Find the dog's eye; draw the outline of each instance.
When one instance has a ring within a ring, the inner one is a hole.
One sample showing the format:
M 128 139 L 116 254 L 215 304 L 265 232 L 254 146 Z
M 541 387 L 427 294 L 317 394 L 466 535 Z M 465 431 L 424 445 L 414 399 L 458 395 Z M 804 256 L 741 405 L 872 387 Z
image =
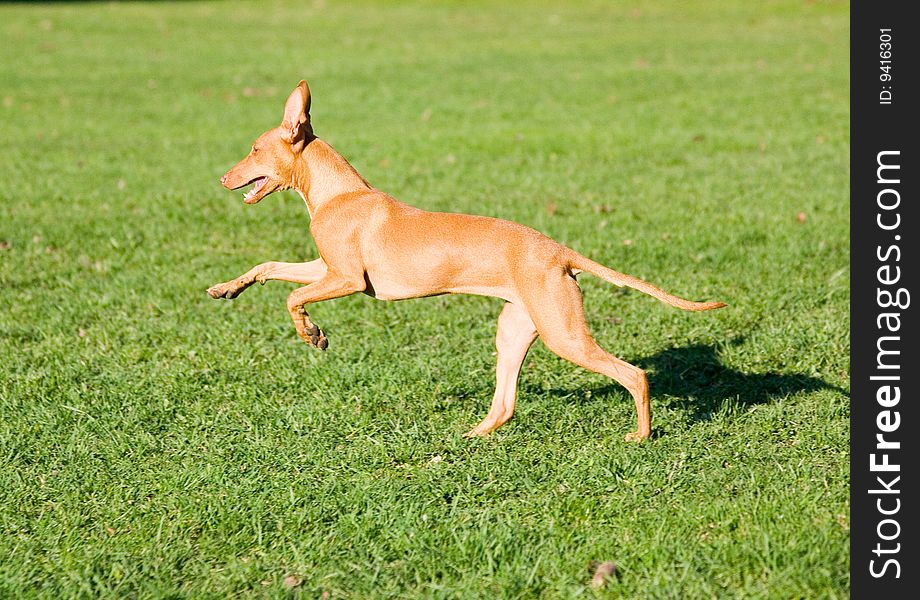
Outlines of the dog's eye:
M 254 146 L 251 148 L 251 152 L 254 154 L 258 152 L 259 150 L 260 149 Z

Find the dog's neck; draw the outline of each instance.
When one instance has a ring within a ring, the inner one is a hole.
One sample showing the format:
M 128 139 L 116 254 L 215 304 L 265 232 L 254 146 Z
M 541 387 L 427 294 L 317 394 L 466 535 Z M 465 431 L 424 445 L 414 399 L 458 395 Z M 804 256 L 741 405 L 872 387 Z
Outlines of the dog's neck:
M 352 192 L 372 189 L 365 179 L 337 152 L 327 143 L 314 137 L 306 142 L 302 151 L 295 162 L 292 172 L 292 187 L 303 197 L 312 218 L 319 208 L 337 196 Z

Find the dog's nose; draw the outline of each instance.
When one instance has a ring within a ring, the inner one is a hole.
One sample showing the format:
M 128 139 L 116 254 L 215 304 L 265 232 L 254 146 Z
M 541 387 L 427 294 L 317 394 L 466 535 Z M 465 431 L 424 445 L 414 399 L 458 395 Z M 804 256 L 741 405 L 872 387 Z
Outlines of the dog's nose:
M 220 182 L 222 185 L 226 184 L 227 176 L 227 174 L 225 174 L 220 177 Z

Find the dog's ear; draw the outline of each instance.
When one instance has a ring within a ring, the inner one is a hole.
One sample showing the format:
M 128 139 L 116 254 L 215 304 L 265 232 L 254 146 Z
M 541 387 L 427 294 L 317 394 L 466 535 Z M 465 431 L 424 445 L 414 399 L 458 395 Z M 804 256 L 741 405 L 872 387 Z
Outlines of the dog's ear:
M 310 90 L 305 81 L 301 80 L 290 95 L 286 102 L 281 126 L 283 131 L 283 138 L 293 145 L 302 147 L 309 124 L 309 114 L 311 99 Z

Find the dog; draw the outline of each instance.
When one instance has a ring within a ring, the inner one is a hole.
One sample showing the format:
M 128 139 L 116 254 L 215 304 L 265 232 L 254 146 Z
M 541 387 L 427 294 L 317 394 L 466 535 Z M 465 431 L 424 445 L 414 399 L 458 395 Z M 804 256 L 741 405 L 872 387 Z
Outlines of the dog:
M 507 422 L 513 415 L 519 373 L 528 350 L 538 335 L 549 350 L 574 364 L 614 379 L 631 393 L 637 413 L 637 430 L 626 435 L 627 442 L 647 439 L 651 431 L 649 390 L 645 371 L 602 350 L 587 328 L 577 276 L 585 271 L 618 286 L 628 286 L 685 311 L 704 311 L 726 306 L 720 302 L 695 302 L 674 296 L 645 281 L 608 268 L 526 226 L 496 218 L 425 211 L 402 203 L 371 186 L 338 152 L 314 135 L 310 116 L 311 94 L 306 82 L 301 80 L 286 101 L 281 125 L 267 131 L 254 142 L 248 155 L 220 178 L 221 185 L 232 191 L 253 184 L 242 200 L 253 205 L 275 191 L 293 189 L 303 198 L 310 216 L 310 230 L 321 258 L 305 263 L 265 262 L 232 280 L 212 286 L 207 291 L 212 298 L 233 299 L 252 284 L 276 279 L 303 285 L 289 295 L 286 306 L 301 340 L 324 351 L 328 344 L 324 331 L 313 322 L 306 308 L 312 304 L 361 292 L 381 300 L 397 300 L 449 294 L 471 294 L 495 297 L 505 301 L 497 322 L 496 388 L 488 415 L 465 436 L 484 436 Z

